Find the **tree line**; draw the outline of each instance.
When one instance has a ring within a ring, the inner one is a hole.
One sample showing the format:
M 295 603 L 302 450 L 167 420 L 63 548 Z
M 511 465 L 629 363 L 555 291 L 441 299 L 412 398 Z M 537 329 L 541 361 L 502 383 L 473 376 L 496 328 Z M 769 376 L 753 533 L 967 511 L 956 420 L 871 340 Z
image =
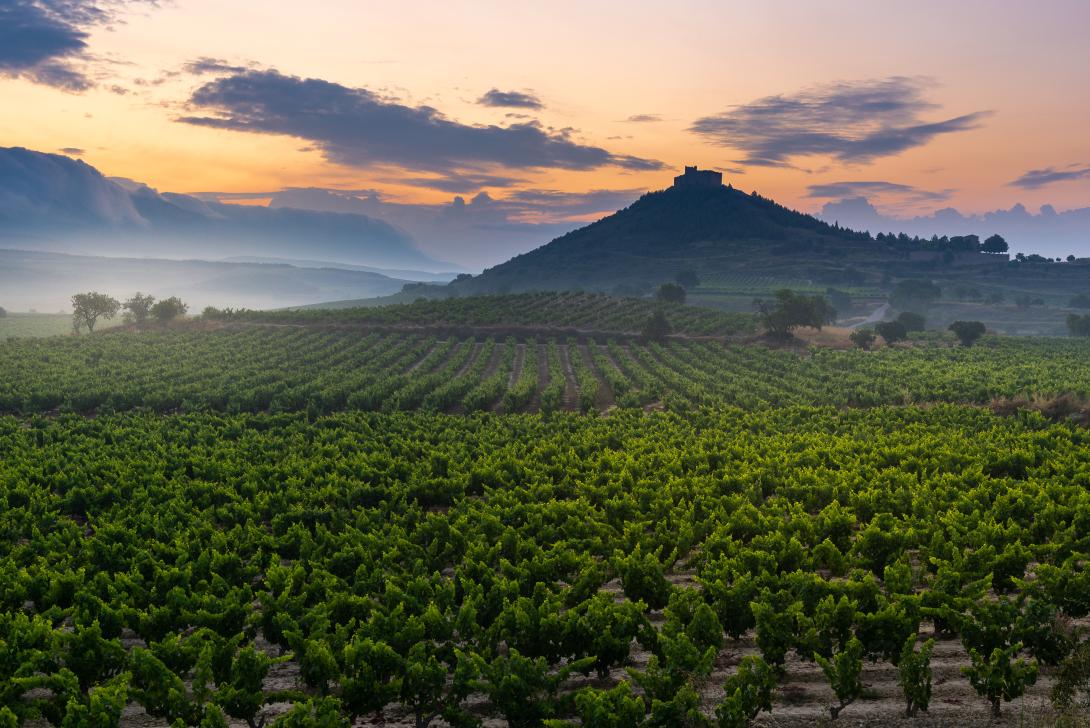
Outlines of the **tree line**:
M 76 293 L 71 298 L 73 313 L 72 325 L 75 334 L 85 327 L 89 333 L 93 333 L 95 327 L 100 319 L 106 320 L 113 319 L 122 311 L 126 320 L 140 325 L 152 319 L 162 322 L 170 321 L 185 315 L 189 306 L 179 298 L 174 296 L 157 301 L 153 296 L 138 292 L 123 302 L 101 292 Z

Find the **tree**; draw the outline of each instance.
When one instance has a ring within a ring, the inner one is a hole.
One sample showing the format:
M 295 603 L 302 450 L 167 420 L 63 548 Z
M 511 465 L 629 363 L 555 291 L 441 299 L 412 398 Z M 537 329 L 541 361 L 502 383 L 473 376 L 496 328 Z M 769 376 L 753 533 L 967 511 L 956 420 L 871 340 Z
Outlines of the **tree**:
M 962 346 L 971 347 L 986 331 L 986 327 L 982 322 L 976 321 L 955 321 L 947 328 L 956 335 Z
M 144 323 L 148 317 L 155 300 L 154 296 L 142 294 L 139 291 L 123 303 L 123 308 L 133 321 L 139 324 Z
M 924 643 L 919 651 L 914 650 L 918 636 L 912 635 L 906 641 L 898 664 L 899 681 L 906 703 L 906 715 L 913 718 L 919 710 L 927 711 L 932 693 L 932 676 L 930 661 L 935 642 L 931 638 Z
M 671 327 L 663 311 L 657 309 L 648 319 L 641 332 L 642 336 L 646 339 L 654 341 L 660 341 L 665 339 L 671 332 Z
M 776 292 L 774 301 L 767 301 L 759 299 L 754 303 L 763 327 L 771 337 L 779 339 L 790 338 L 794 330 L 800 327 L 810 327 L 818 329 L 836 320 L 836 311 L 825 298 L 819 295 L 809 296 L 797 293 L 788 289 L 782 289 Z
M 95 292 L 73 294 L 71 301 L 73 308 L 73 328 L 77 332 L 83 327 L 87 328 L 92 333 L 99 318 L 110 319 L 117 315 L 121 307 L 119 302 L 106 294 Z
M 890 295 L 890 304 L 897 310 L 914 310 L 925 309 L 940 297 L 941 289 L 929 280 L 910 280 L 901 281 L 897 283 Z
M 1090 314 L 1085 315 L 1069 314 L 1066 321 L 1069 332 L 1072 336 L 1085 337 L 1090 336 Z
M 980 247 L 981 252 L 994 254 L 1005 253 L 1009 252 L 1009 246 L 1006 240 L 998 234 L 994 234 L 984 240 Z
M 686 289 L 691 289 L 699 286 L 701 281 L 697 273 L 690 269 L 679 271 L 675 277 L 676 283 Z
M 857 347 L 864 350 L 869 350 L 876 338 L 875 332 L 870 329 L 855 329 L 849 336 L 849 340 Z
M 1027 661 L 1020 659 L 1014 659 L 1022 647 L 1021 642 L 1007 647 L 995 647 L 987 658 L 974 648 L 970 650 L 971 665 L 961 670 L 968 677 L 974 689 L 991 703 L 993 717 L 1001 717 L 1001 703 L 1010 701 L 1024 694 L 1026 687 L 1033 685 L 1036 681 L 1038 670 L 1036 661 Z
M 898 321 L 890 321 L 877 323 L 874 331 L 889 345 L 907 338 L 907 332 L 903 324 Z
M 907 333 L 918 331 L 924 331 L 926 328 L 926 319 L 923 315 L 909 311 L 904 311 L 895 319 L 903 325 Z
M 667 303 L 682 304 L 686 301 L 686 290 L 680 285 L 676 283 L 665 283 L 660 286 L 656 296 L 659 300 Z
M 177 297 L 172 297 L 162 300 L 154 304 L 150 310 L 151 314 L 159 321 L 168 321 L 179 317 L 185 315 L 188 310 L 188 305 L 186 304 Z
M 828 707 L 831 719 L 836 720 L 839 714 L 862 694 L 863 686 L 861 681 L 863 646 L 859 639 L 853 637 L 842 651 L 834 655 L 831 661 L 814 652 L 814 657 L 824 672 L 838 701 L 838 705 Z

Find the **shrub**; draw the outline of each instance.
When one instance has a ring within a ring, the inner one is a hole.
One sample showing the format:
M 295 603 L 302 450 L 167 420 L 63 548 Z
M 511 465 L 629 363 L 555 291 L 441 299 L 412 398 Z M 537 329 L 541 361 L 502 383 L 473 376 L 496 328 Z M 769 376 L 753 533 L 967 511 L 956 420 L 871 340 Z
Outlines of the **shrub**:
M 959 340 L 962 346 L 971 347 L 986 331 L 985 325 L 981 322 L 977 321 L 954 321 L 948 328 Z
M 932 675 L 930 661 L 935 642 L 931 639 L 927 640 L 918 651 L 914 650 L 918 636 L 912 635 L 905 642 L 898 667 L 899 681 L 906 703 L 906 715 L 913 718 L 919 710 L 927 712 L 932 692 Z
M 855 329 L 849 336 L 849 340 L 857 347 L 864 350 L 869 350 L 876 338 L 875 331 L 868 329 Z
M 898 321 L 891 321 L 889 322 L 880 322 L 875 327 L 875 332 L 884 339 L 887 345 L 903 340 L 907 337 L 907 332 L 903 324 Z
M 1008 702 L 1023 695 L 1026 688 L 1036 682 L 1038 667 L 1036 661 L 1027 661 L 1015 658 L 1022 647 L 1021 642 L 1007 647 L 997 647 L 986 657 L 975 649 L 970 650 L 970 666 L 962 668 L 962 672 L 968 677 L 973 688 L 991 703 L 993 717 L 1001 717 L 1001 702 Z
M 816 653 L 814 657 L 822 669 L 838 701 L 837 705 L 828 707 L 831 719 L 836 720 L 842 710 L 853 702 L 862 694 L 863 686 L 861 681 L 863 646 L 857 638 L 852 638 L 843 650 L 829 660 Z

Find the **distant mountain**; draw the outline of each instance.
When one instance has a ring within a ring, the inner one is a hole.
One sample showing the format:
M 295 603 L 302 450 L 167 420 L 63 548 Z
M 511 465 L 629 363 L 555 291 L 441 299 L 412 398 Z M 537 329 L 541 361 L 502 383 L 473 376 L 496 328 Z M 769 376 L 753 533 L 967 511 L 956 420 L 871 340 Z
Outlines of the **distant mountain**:
M 76 292 L 94 290 L 106 292 L 122 300 L 138 290 L 160 298 L 177 295 L 190 304 L 191 312 L 198 312 L 207 305 L 238 308 L 276 308 L 304 305 L 323 301 L 387 296 L 399 292 L 407 281 L 369 272 L 330 268 L 308 268 L 277 264 L 239 263 L 131 258 L 109 258 L 14 250 L 0 250 L 0 306 L 15 311 L 37 310 L 41 312 L 68 310 L 70 296 Z
M 407 234 L 385 222 L 364 215 L 223 204 L 174 193 L 161 193 L 141 183 L 106 177 L 80 160 L 18 148 L 0 148 L 0 247 L 99 255 L 129 255 L 168 258 L 221 258 L 229 256 L 298 257 L 304 250 L 307 257 L 380 268 L 415 269 L 438 272 L 455 268 L 423 254 Z
M 944 208 L 927 215 L 908 218 L 895 218 L 881 214 L 867 198 L 856 197 L 825 204 L 818 217 L 828 222 L 870 232 L 901 233 L 928 238 L 934 235 L 960 235 L 975 234 L 983 238 L 998 233 L 1008 240 L 1014 252 L 1035 253 L 1052 257 L 1066 257 L 1069 253 L 1081 258 L 1090 254 L 1090 208 L 1080 208 L 1059 212 L 1050 205 L 1043 205 L 1038 214 L 1031 213 L 1024 205 L 1018 204 L 1006 210 L 997 210 L 977 215 L 966 215 L 953 208 Z
M 706 282 L 727 275 L 769 275 L 791 277 L 784 265 L 795 268 L 794 274 L 815 279 L 843 277 L 846 257 L 878 260 L 887 254 L 886 248 L 869 238 L 784 207 L 767 199 L 726 186 L 678 186 L 645 195 L 627 208 L 594 223 L 564 235 L 539 248 L 484 271 L 479 277 L 454 286 L 472 292 L 510 292 L 573 289 L 636 293 L 673 278 L 680 271 L 693 270 Z
M 243 263 L 260 263 L 288 265 L 303 268 L 333 268 L 371 272 L 398 279 L 417 282 L 445 283 L 454 279 L 460 272 L 451 271 L 441 272 L 430 272 L 417 270 L 380 268 L 368 266 L 303 259 L 263 257 L 261 256 L 235 256 L 223 259 L 224 262 Z

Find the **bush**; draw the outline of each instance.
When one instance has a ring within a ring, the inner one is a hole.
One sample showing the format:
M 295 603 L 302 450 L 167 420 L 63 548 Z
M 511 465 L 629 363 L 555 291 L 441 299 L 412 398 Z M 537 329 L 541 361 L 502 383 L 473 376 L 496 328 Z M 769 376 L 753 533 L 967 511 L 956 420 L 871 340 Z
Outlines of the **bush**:
M 772 711 L 772 696 L 777 684 L 776 671 L 758 656 L 747 656 L 742 660 L 737 673 L 728 678 L 725 685 L 725 696 L 716 709 L 717 725 L 721 728 L 747 728 L 761 711 Z
M 834 721 L 842 711 L 862 694 L 863 687 L 861 681 L 863 646 L 857 638 L 852 638 L 843 650 L 829 660 L 816 653 L 814 657 L 824 672 L 838 701 L 838 705 L 829 707 L 830 716 Z
M 986 657 L 975 649 L 970 650 L 970 666 L 962 668 L 962 672 L 968 677 L 973 688 L 991 703 L 993 717 L 1001 717 L 1001 703 L 1010 701 L 1023 695 L 1026 688 L 1036 682 L 1038 667 L 1036 661 L 1027 662 L 1021 659 L 1015 659 L 1022 646 L 1020 642 L 1005 648 L 997 647 Z
M 906 715 L 913 718 L 919 710 L 927 711 L 932 693 L 932 672 L 930 666 L 930 661 L 935 642 L 931 638 L 924 643 L 919 651 L 914 650 L 918 636 L 912 635 L 906 641 L 898 664 L 899 681 L 906 703 Z
M 986 331 L 985 325 L 981 322 L 977 321 L 954 321 L 948 328 L 959 340 L 962 346 L 971 347 Z
M 168 321 L 179 317 L 185 315 L 188 310 L 188 306 L 177 297 L 172 297 L 162 300 L 151 306 L 150 312 L 158 321 Z
M 907 332 L 903 324 L 898 321 L 891 321 L 889 322 L 880 322 L 875 327 L 875 332 L 884 339 L 887 346 L 907 338 Z
M 1070 711 L 1080 699 L 1083 706 L 1090 706 L 1090 639 L 1080 643 L 1067 657 L 1061 664 L 1058 672 L 1057 679 L 1050 696 L 1053 705 L 1058 712 L 1063 713 Z
M 869 350 L 876 338 L 875 331 L 868 329 L 858 329 L 849 334 L 849 340 L 857 347 L 864 350 Z
M 668 303 L 681 304 L 685 302 L 686 298 L 686 291 L 682 286 L 675 283 L 665 283 L 660 286 L 656 296 L 659 300 Z

